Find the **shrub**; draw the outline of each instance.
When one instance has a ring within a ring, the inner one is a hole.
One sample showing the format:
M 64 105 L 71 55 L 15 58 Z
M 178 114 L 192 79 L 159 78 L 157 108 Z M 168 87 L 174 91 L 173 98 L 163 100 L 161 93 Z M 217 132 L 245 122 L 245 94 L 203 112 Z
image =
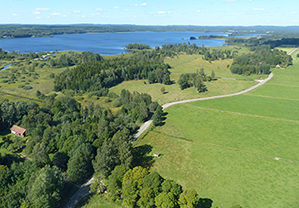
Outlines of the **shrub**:
M 111 100 L 110 98 L 106 98 L 104 101 L 104 103 L 108 103 L 112 101 Z
M 18 88 L 22 88 L 26 86 L 24 84 L 20 84 L 19 86 L 18 84 Z
M 33 88 L 30 86 L 26 86 L 22 88 L 26 90 L 31 90 Z
M 118 99 L 116 100 L 112 103 L 113 108 L 114 107 L 118 107 L 122 105 L 121 101 Z

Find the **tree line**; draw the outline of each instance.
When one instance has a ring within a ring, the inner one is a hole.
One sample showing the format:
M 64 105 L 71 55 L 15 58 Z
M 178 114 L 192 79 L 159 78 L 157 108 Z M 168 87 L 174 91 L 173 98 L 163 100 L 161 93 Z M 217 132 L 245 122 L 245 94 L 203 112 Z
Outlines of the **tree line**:
M 270 46 L 264 45 L 266 46 L 262 46 L 252 47 L 250 48 L 251 52 L 247 54 L 244 54 L 240 56 L 236 56 L 230 68 L 231 72 L 237 74 L 243 74 L 250 75 L 251 73 L 268 74 L 270 73 L 270 68 L 274 68 L 277 64 L 283 66 L 281 67 L 286 67 L 290 65 L 292 65 L 292 57 L 290 56 L 284 51 L 276 49 L 272 50 Z
M 60 91 L 64 89 L 71 89 L 71 90 L 87 92 L 93 91 L 97 91 L 103 88 L 109 88 L 118 84 L 126 80 L 145 79 L 149 79 L 149 83 L 157 83 L 170 84 L 170 78 L 169 76 L 170 72 L 168 71 L 169 65 L 163 63 L 159 58 L 155 57 L 152 58 L 148 57 L 148 54 L 140 54 L 140 53 L 128 58 L 120 57 L 110 59 L 85 63 L 78 66 L 73 69 L 68 69 L 59 75 L 55 77 L 54 86 L 54 91 Z

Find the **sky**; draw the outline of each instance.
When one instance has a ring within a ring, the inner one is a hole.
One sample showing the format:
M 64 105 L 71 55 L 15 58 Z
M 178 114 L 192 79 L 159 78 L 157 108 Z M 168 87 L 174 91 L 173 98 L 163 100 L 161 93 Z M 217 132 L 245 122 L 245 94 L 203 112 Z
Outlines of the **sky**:
M 0 0 L 0 24 L 77 24 L 81 23 L 102 24 L 125 24 L 148 25 L 186 25 L 209 26 L 252 26 L 259 25 L 290 26 L 299 25 L 299 11 L 297 1 L 293 0 L 193 0 L 181 0 L 177 1 L 173 0 L 45 0 Z

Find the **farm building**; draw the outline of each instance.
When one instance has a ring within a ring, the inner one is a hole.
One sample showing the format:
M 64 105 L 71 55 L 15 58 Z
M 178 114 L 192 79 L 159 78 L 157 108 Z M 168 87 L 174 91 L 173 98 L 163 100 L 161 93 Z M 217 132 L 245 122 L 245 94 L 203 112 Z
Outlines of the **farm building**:
M 23 137 L 25 136 L 26 129 L 23 128 L 15 125 L 13 125 L 13 126 L 10 130 L 12 131 L 10 132 L 18 136 Z

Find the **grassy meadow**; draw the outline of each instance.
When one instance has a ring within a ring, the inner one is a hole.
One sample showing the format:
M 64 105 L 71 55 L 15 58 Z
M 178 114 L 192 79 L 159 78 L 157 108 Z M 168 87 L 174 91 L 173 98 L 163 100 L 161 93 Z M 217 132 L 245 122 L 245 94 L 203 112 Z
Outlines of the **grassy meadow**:
M 14 62 L 15 63 L 4 70 L 0 71 L 0 92 L 31 98 L 36 98 L 36 91 L 38 90 L 42 93 L 46 94 L 50 93 L 53 89 L 54 85 L 54 78 L 49 77 L 52 74 L 58 74 L 64 71 L 67 68 L 56 68 L 44 66 L 41 65 L 46 62 L 43 60 L 33 60 L 29 61 L 15 61 L 17 62 L 11 61 L 10 63 Z M 16 99 L 11 96 L 7 95 L 1 95 L 0 101 L 6 98 L 13 101 Z M 55 56 L 50 56 L 54 59 L 60 57 L 61 55 L 70 52 L 57 52 Z M 15 82 L 10 82 L 9 80 L 12 76 L 16 77 Z M 22 99 L 17 98 L 17 100 L 27 100 L 20 98 Z M 6 60 L 5 63 L 9 63 Z
M 163 177 L 175 180 L 187 188 L 195 188 L 201 198 L 209 198 L 213 200 L 213 207 L 223 207 L 227 208 L 237 203 L 246 208 L 299 207 L 299 179 L 298 175 L 299 167 L 299 142 L 298 138 L 299 130 L 299 113 L 297 109 L 298 103 L 299 86 L 297 82 L 299 75 L 299 60 L 293 53 L 294 65 L 286 69 L 274 69 L 274 78 L 261 87 L 249 93 L 239 96 L 182 104 L 170 107 L 166 110 L 167 114 L 164 125 L 156 128 L 135 144 L 137 146 L 146 144 L 153 146 L 152 153 L 160 153 L 163 157 L 155 159 L 152 169 L 158 171 Z
M 171 71 L 170 79 L 175 83 L 171 85 L 155 84 L 148 84 L 147 80 L 126 81 L 109 89 L 119 95 L 122 89 L 127 89 L 131 91 L 137 91 L 143 93 L 147 93 L 151 95 L 154 101 L 157 101 L 161 104 L 182 100 L 203 97 L 207 97 L 238 92 L 248 88 L 257 83 L 254 79 L 262 79 L 266 77 L 266 75 L 255 75 L 247 76 L 232 74 L 227 66 L 232 64 L 232 59 L 219 60 L 211 62 L 202 59 L 202 55 L 188 55 L 181 53 L 178 57 L 170 58 L 165 58 L 164 62 L 171 66 L 170 73 Z M 182 91 L 177 83 L 176 83 L 182 73 L 195 73 L 202 68 L 204 68 L 207 75 L 211 75 L 212 70 L 215 72 L 217 80 L 209 82 L 204 82 L 208 90 L 204 93 L 197 93 L 195 89 L 191 87 Z M 162 95 L 161 89 L 164 85 L 166 93 Z M 246 52 L 243 48 L 239 51 Z

